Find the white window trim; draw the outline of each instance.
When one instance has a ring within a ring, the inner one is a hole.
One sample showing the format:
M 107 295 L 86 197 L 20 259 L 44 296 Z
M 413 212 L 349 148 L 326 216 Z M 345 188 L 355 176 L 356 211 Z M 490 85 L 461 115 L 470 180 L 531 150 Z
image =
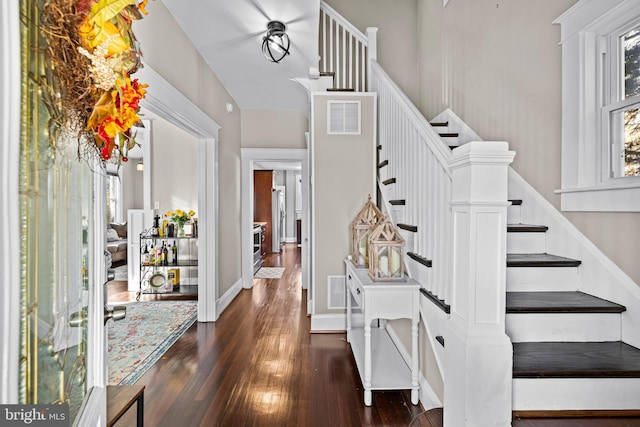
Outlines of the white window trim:
M 553 22 L 561 25 L 562 71 L 562 188 L 555 191 L 561 195 L 562 211 L 619 211 L 640 212 L 640 178 L 611 179 L 602 167 L 608 161 L 609 145 L 602 143 L 602 107 L 608 100 L 607 88 L 603 84 L 603 73 L 611 72 L 604 67 L 600 53 L 603 41 L 640 18 L 640 0 L 581 0 Z

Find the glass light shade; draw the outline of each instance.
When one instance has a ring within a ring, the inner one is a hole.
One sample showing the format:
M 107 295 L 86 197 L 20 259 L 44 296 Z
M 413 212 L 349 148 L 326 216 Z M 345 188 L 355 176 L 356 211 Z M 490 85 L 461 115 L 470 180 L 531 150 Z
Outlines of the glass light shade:
M 268 25 L 268 29 L 267 33 L 263 39 L 262 48 L 263 53 L 268 60 L 278 63 L 284 59 L 286 55 L 289 55 L 290 43 L 289 37 L 285 31 L 285 26 L 282 22 L 276 21 L 271 21 Z

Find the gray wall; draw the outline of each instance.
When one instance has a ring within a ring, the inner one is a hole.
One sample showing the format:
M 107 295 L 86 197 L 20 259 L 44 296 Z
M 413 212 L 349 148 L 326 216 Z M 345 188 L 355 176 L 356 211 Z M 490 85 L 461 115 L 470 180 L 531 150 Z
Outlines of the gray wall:
M 188 98 L 221 126 L 218 143 L 219 211 L 220 225 L 218 229 L 219 247 L 219 291 L 221 296 L 241 278 L 241 213 L 240 144 L 241 136 L 240 111 L 232 98 L 177 24 L 162 2 L 156 0 L 147 6 L 149 13 L 143 20 L 134 22 L 134 30 L 143 48 L 144 61 Z M 226 102 L 234 103 L 234 112 L 229 114 L 226 110 Z M 151 86 L 148 91 L 154 91 Z
M 315 264 L 313 272 L 315 314 L 324 314 L 329 313 L 327 297 L 327 277 L 331 275 L 344 276 L 344 261 L 350 252 L 350 225 L 367 200 L 369 194 L 374 195 L 375 176 L 374 163 L 375 140 L 374 105 L 375 98 L 369 95 L 354 96 L 315 94 L 312 101 L 313 105 L 312 133 L 313 145 L 312 157 L 314 222 L 312 233 Z M 327 135 L 327 100 L 362 100 L 362 134 L 357 136 L 351 135 Z
M 573 0 L 512 0 L 507 2 L 491 0 L 451 0 L 447 7 L 443 9 L 442 0 L 427 0 L 419 2 L 420 38 L 420 108 L 428 119 L 449 107 L 477 132 L 484 140 L 506 140 L 517 153 L 512 167 L 556 207 L 560 208 L 560 197 L 553 191 L 560 188 L 561 160 L 561 69 L 560 27 L 551 23 L 577 1 Z M 640 237 L 640 213 L 563 212 L 567 217 L 610 258 L 624 270 L 636 283 L 640 283 L 640 265 L 637 261 L 635 243 Z

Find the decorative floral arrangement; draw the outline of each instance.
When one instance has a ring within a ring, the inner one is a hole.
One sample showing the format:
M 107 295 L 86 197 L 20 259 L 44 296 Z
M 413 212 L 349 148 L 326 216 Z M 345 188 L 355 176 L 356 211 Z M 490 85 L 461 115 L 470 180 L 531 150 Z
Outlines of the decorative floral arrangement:
M 138 3 L 134 0 L 45 0 L 42 9 L 42 34 L 46 42 L 46 53 L 52 63 L 39 80 L 44 94 L 44 100 L 51 114 L 49 126 L 50 143 L 55 146 L 60 132 L 66 132 L 79 140 L 78 157 L 98 156 L 103 162 L 112 159 L 119 163 L 127 161 L 127 152 L 135 146 L 134 126 L 142 126 L 138 113 L 140 100 L 145 96 L 147 86 L 129 77 L 141 67 L 141 54 L 138 43 L 132 30 L 132 22 L 144 18 L 147 0 Z
M 195 212 L 193 210 L 189 210 L 188 212 L 178 209 L 174 211 L 167 211 L 164 216 L 169 218 L 173 222 L 180 228 L 182 228 L 186 222 L 190 220 L 195 216 Z

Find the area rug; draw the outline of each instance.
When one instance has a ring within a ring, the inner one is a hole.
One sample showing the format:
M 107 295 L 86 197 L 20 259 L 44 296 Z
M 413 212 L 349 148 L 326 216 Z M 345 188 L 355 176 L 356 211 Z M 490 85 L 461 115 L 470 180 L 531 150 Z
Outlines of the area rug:
M 108 385 L 130 385 L 135 383 L 196 320 L 197 314 L 197 301 L 158 301 L 156 302 L 138 302 L 126 304 L 127 309 L 126 318 L 117 322 L 109 321 L 107 325 L 108 341 Z
M 254 278 L 275 279 L 280 279 L 286 269 L 282 267 L 262 267 L 254 274 Z

